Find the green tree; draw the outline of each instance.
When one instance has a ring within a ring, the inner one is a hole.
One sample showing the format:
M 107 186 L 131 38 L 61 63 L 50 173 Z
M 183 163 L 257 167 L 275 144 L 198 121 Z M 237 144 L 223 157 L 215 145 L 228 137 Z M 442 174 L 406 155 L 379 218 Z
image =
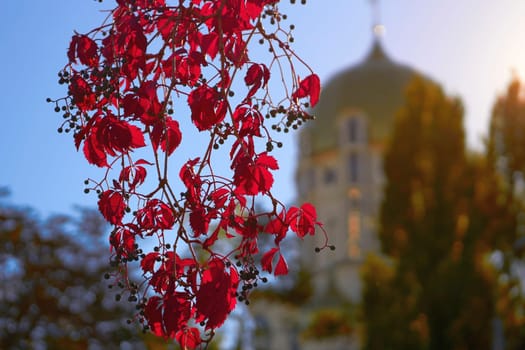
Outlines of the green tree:
M 407 349 L 417 349 L 420 342 L 419 338 L 416 333 L 412 334 L 410 338 L 406 338 L 406 329 L 401 327 L 393 327 L 393 320 L 397 320 L 400 324 L 407 324 L 408 320 L 408 314 L 404 311 L 412 309 L 411 303 L 417 299 L 411 294 L 401 295 L 399 288 L 395 288 L 396 268 L 392 260 L 388 260 L 375 255 L 369 255 L 364 263 L 362 272 L 363 278 L 363 282 L 362 311 L 366 325 L 365 331 L 366 337 L 365 349 L 393 349 L 403 347 Z
M 463 108 L 459 99 L 447 97 L 439 86 L 422 78 L 416 78 L 407 88 L 405 104 L 397 115 L 390 146 L 385 155 L 384 164 L 386 183 L 383 203 L 381 209 L 379 235 L 383 254 L 389 258 L 389 263 L 368 262 L 364 270 L 364 319 L 366 326 L 365 349 L 394 349 L 488 349 L 491 345 L 491 324 L 493 317 L 493 274 L 489 264 L 485 263 L 487 245 L 479 244 L 483 237 L 479 210 L 473 203 L 479 165 L 466 152 L 463 125 Z M 377 337 L 386 337 L 390 343 L 377 343 Z M 393 312 L 381 310 L 377 303 Z

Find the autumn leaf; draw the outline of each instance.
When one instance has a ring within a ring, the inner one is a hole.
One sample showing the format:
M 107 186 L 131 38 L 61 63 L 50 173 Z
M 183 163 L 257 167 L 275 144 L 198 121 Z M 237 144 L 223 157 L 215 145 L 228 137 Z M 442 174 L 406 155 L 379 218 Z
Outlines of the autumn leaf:
M 113 230 L 110 237 L 110 243 L 112 248 L 118 256 L 126 258 L 132 256 L 135 250 L 135 237 L 138 233 L 137 232 L 139 231 L 136 225 L 129 223 L 124 225 L 120 225 Z
M 135 190 L 137 186 L 139 186 L 144 183 L 147 175 L 147 172 L 145 168 L 138 164 L 143 164 L 147 162 L 139 160 L 132 165 L 122 168 L 119 178 L 119 181 L 128 183 L 130 190 Z
M 269 221 L 264 230 L 264 232 L 275 235 L 274 241 L 277 246 L 285 237 L 289 227 L 289 223 L 286 219 L 283 210 L 281 213 L 270 221 Z
M 99 210 L 107 221 L 115 225 L 120 224 L 125 213 L 126 205 L 122 196 L 120 193 L 111 190 L 107 190 L 102 193 L 98 202 Z
M 274 181 L 273 177 L 269 170 L 274 170 L 278 169 L 278 165 L 276 159 L 265 152 L 257 156 L 255 161 L 248 157 L 243 157 L 235 168 L 234 177 L 233 176 L 234 183 L 237 187 L 237 193 L 241 194 L 254 195 L 266 192 L 270 190 Z
M 238 274 L 234 267 L 227 268 L 222 260 L 214 257 L 209 263 L 207 269 L 202 273 L 201 284 L 196 294 L 196 302 L 195 306 L 197 314 L 196 322 L 205 322 L 205 329 L 214 329 L 222 325 L 228 315 L 234 308 L 237 300 L 235 295 L 239 280 Z
M 165 334 L 164 328 L 162 322 L 163 324 L 162 309 L 162 299 L 158 296 L 151 296 L 148 300 L 145 306 L 144 315 L 148 323 L 149 327 L 154 334 L 158 336 L 164 336 Z
M 183 350 L 192 350 L 197 348 L 201 343 L 200 333 L 198 329 L 194 327 L 191 327 L 178 331 L 176 335 L 176 339 Z
M 169 229 L 173 226 L 175 222 L 175 218 L 173 213 L 170 207 L 165 203 L 160 200 L 156 199 L 152 199 L 147 202 L 143 209 L 139 210 L 136 215 L 139 225 L 143 228 L 148 230 L 163 229 Z
M 284 275 L 288 274 L 288 266 L 286 261 L 282 255 L 279 255 L 278 261 L 276 265 L 274 274 L 275 276 Z
M 92 134 L 96 134 L 97 139 L 99 144 L 103 146 L 104 152 L 112 156 L 116 156 L 122 153 L 126 153 L 135 148 L 145 147 L 145 143 L 144 136 L 139 128 L 124 121 L 118 119 L 108 112 L 107 116 L 101 119 L 96 128 L 92 129 Z
M 157 252 L 150 252 L 143 258 L 140 264 L 141 267 L 144 273 L 148 272 L 153 273 L 154 269 L 154 264 L 155 266 L 156 261 L 160 254 Z
M 69 93 L 72 98 L 73 103 L 82 111 L 87 111 L 93 108 L 96 101 L 96 96 L 92 89 L 90 85 L 84 78 L 77 74 L 76 74 L 70 79 L 69 89 Z
M 270 72 L 268 68 L 263 64 L 252 64 L 248 69 L 246 75 L 244 79 L 246 85 L 251 87 L 245 99 L 245 101 L 252 97 L 260 88 L 266 86 L 270 77 Z
M 288 274 L 288 266 L 278 247 L 274 247 L 264 254 L 261 260 L 261 264 L 263 271 L 266 271 L 272 274 L 272 270 L 275 276 L 284 275 Z M 275 270 L 273 270 L 273 260 L 276 255 L 278 255 L 277 263 L 275 266 Z
M 315 74 L 311 74 L 301 81 L 298 88 L 292 95 L 292 99 L 298 99 L 306 97 L 310 97 L 310 106 L 313 107 L 316 105 L 319 100 L 321 86 L 320 85 L 320 81 L 319 77 Z
M 275 247 L 274 247 L 264 254 L 261 259 L 261 264 L 263 271 L 266 271 L 270 273 L 273 271 L 273 265 L 272 261 L 275 255 L 279 250 L 279 248 Z
M 175 293 L 168 295 L 164 298 L 163 311 L 163 324 L 165 328 L 165 335 L 170 338 L 175 338 L 178 332 L 186 327 L 191 316 L 191 305 L 188 299 L 189 297 L 187 293 L 181 292 L 175 292 Z
M 74 35 L 72 39 L 67 53 L 69 61 L 72 63 L 77 63 L 78 61 L 82 64 L 92 67 L 96 67 L 99 63 L 98 47 L 95 41 L 91 39 L 85 35 Z
M 308 234 L 314 235 L 315 231 L 315 226 L 317 223 L 317 215 L 315 207 L 309 203 L 304 203 L 300 209 L 296 207 L 291 207 L 287 215 L 287 221 L 289 221 L 291 230 L 297 234 L 301 238 Z
M 226 112 L 225 106 L 218 92 L 214 89 L 206 85 L 204 85 L 190 92 L 188 99 L 188 104 L 191 110 L 191 117 L 192 121 L 199 131 L 209 130 L 215 125 L 224 119 Z
M 87 137 L 84 142 L 83 151 L 85 157 L 89 163 L 95 165 L 99 167 L 109 167 L 109 164 L 107 162 L 107 157 L 102 144 L 101 144 L 96 136 L 96 132 L 97 128 L 93 128 L 93 133 L 90 133 Z

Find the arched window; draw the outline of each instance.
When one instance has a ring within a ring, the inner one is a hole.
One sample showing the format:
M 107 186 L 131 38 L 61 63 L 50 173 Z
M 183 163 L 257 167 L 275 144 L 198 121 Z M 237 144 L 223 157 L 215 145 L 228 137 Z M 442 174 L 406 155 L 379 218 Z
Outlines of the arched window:
M 339 138 L 341 145 L 361 145 L 367 143 L 367 121 L 365 116 L 361 114 L 351 114 L 343 118 L 340 125 Z
M 337 182 L 337 174 L 336 169 L 335 169 L 331 167 L 328 167 L 324 169 L 323 180 L 325 184 L 332 184 Z
M 353 152 L 349 154 L 348 163 L 348 179 L 351 183 L 355 183 L 359 181 L 359 156 L 357 152 Z
M 348 120 L 347 125 L 347 134 L 348 142 L 351 143 L 358 143 L 359 141 L 359 121 L 357 117 L 352 117 Z

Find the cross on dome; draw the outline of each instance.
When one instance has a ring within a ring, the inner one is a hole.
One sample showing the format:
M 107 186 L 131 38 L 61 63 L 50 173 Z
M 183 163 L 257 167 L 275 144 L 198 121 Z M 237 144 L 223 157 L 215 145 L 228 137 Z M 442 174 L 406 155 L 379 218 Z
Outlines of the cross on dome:
M 380 9 L 379 0 L 369 0 L 370 3 L 372 7 L 372 29 L 374 34 L 376 38 L 379 38 L 383 36 L 385 32 L 386 28 L 385 27 L 381 22 L 381 14 Z

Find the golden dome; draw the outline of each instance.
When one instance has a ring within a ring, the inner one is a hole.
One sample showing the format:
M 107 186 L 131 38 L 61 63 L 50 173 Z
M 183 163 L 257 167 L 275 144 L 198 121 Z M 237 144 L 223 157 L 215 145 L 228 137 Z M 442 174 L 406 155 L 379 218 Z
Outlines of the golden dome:
M 403 103 L 405 89 L 408 83 L 418 73 L 411 68 L 392 61 L 385 53 L 378 39 L 376 38 L 368 55 L 362 62 L 335 75 L 323 88 L 318 105 L 313 109 L 313 115 L 317 118 L 303 131 L 309 133 L 310 144 L 312 154 L 319 153 L 330 150 L 338 146 L 338 130 L 337 118 L 341 117 L 350 110 L 358 111 L 367 118 L 369 142 L 378 143 L 383 143 L 390 133 L 392 128 L 394 115 Z

